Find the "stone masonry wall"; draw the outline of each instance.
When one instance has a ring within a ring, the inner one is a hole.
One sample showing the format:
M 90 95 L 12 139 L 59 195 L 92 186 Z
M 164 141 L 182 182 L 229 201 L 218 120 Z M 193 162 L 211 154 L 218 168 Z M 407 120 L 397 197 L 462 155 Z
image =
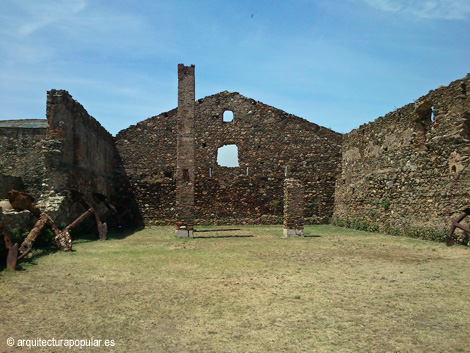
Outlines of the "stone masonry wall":
M 177 139 L 176 132 L 177 110 L 173 109 L 156 117 L 148 119 L 122 131 L 115 137 L 116 145 L 115 163 L 114 170 L 115 175 L 116 195 L 128 205 L 135 216 L 142 219 L 137 223 L 157 224 L 160 219 L 169 225 L 173 225 L 175 220 L 175 180 Z
M 0 174 L 4 174 L 1 179 L 2 183 L 2 195 L 0 195 L 0 199 L 6 198 L 6 194 L 5 190 L 13 186 L 11 177 L 21 178 L 25 190 L 37 198 L 41 192 L 41 185 L 44 178 L 45 168 L 44 161 L 42 157 L 42 141 L 45 137 L 46 133 L 46 120 L 19 120 L 15 121 L 11 121 L 12 125 L 7 122 L 2 122 L 2 126 L 0 126 Z M 38 125 L 41 127 L 25 127 L 31 122 L 38 123 L 33 125 Z M 18 185 L 18 180 L 16 180 L 15 185 Z M 20 122 L 24 123 L 23 126 Z
M 50 90 L 47 95 L 47 117 L 48 121 L 47 138 L 44 144 L 44 156 L 48 174 L 45 182 L 49 190 L 60 191 L 67 186 L 85 193 L 98 192 L 109 196 L 114 193 L 113 176 L 114 142 L 113 138 L 94 118 L 89 115 L 82 105 L 75 101 L 67 91 L 61 90 Z
M 439 88 L 418 99 L 414 104 L 409 104 L 343 136 L 342 155 L 342 172 L 337 181 L 336 185 L 334 217 L 340 220 L 353 219 L 367 223 L 386 231 L 411 228 L 431 228 L 444 232 L 448 229 L 451 220 L 457 216 L 463 208 L 470 205 L 470 74 L 463 79 L 453 82 L 448 86 Z
M 195 223 L 281 223 L 283 214 L 284 180 L 292 177 L 304 185 L 304 215 L 308 221 L 320 221 L 333 215 L 335 220 L 364 224 L 380 230 L 427 228 L 446 232 L 451 219 L 455 219 L 470 202 L 470 74 L 462 79 L 436 89 L 416 101 L 360 127 L 343 136 L 330 130 L 234 92 L 221 92 L 195 102 L 194 141 L 195 156 L 194 171 Z M 176 221 L 177 109 L 150 118 L 120 132 L 115 139 L 65 90 L 51 90 L 47 97 L 47 119 L 0 122 L 0 169 L 2 192 L 15 183 L 37 198 L 52 195 L 70 186 L 88 194 L 96 192 L 111 196 L 115 191 L 145 224 L 172 224 Z M 239 167 L 230 168 L 217 165 L 218 149 L 226 145 L 237 145 Z M 233 111 L 233 120 L 229 122 L 222 120 L 226 111 Z
M 339 170 L 341 135 L 332 131 L 257 101 L 244 97 L 238 93 L 225 91 L 196 101 L 195 140 L 196 161 L 195 200 L 195 214 L 197 224 L 215 221 L 233 223 L 273 221 L 282 222 L 283 208 L 283 184 L 286 176 L 300 180 L 305 188 L 305 216 L 317 220 L 332 216 L 334 201 L 333 196 L 336 177 Z M 122 184 L 118 188 L 118 194 L 136 197 L 136 205 L 146 224 L 173 223 L 175 210 L 176 130 L 176 109 L 148 119 L 119 133 L 116 137 L 118 156 L 117 179 L 128 180 L 129 190 Z M 217 162 L 217 152 L 221 146 L 235 144 L 238 148 L 239 167 L 232 168 L 219 166 Z M 224 111 L 232 111 L 234 117 L 231 122 L 223 122 Z

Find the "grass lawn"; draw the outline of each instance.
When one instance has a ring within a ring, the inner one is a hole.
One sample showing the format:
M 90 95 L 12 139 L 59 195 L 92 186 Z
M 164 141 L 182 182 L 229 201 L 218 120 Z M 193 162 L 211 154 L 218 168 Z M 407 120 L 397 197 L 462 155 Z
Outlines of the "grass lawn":
M 75 243 L 72 253 L 56 252 L 37 258 L 31 263 L 23 264 L 21 271 L 4 271 L 0 273 L 0 352 L 18 352 L 24 349 L 8 348 L 6 339 L 89 339 L 114 340 L 115 347 L 84 348 L 80 351 L 131 352 L 459 352 L 470 352 L 470 249 L 462 246 L 447 247 L 442 243 L 341 229 L 331 226 L 306 226 L 304 238 L 282 238 L 282 226 L 237 226 L 222 228 L 199 227 L 194 239 L 176 239 L 172 227 L 148 228 L 125 237 L 107 240 Z M 32 348 L 36 352 L 67 352 L 69 348 Z

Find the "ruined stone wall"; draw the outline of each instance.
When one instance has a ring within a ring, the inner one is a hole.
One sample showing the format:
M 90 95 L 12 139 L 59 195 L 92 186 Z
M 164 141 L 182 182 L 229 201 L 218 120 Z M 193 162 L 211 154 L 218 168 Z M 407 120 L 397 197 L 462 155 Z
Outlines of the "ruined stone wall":
M 45 168 L 44 161 L 42 157 L 42 141 L 45 137 L 46 133 L 46 120 L 18 120 L 16 121 L 2 121 L 0 127 L 0 160 L 1 188 L 2 192 L 0 199 L 6 198 L 6 192 L 12 187 L 19 187 L 23 184 L 24 189 L 35 197 L 39 197 L 41 190 L 41 185 L 44 178 Z M 21 177 L 21 182 L 17 179 Z
M 145 224 L 155 224 L 159 219 L 168 224 L 173 224 L 175 213 L 175 187 L 176 156 L 177 142 L 176 133 L 177 109 L 146 120 L 121 131 L 115 138 L 116 143 L 115 168 L 116 195 L 127 203 L 135 215 L 141 216 Z
M 342 149 L 342 172 L 337 181 L 335 197 L 335 218 L 343 221 L 349 218 L 369 224 L 386 231 L 426 227 L 445 232 L 449 226 L 450 219 L 455 218 L 465 206 L 470 206 L 470 144 L 470 74 L 463 79 L 453 82 L 448 86 L 439 88 L 420 98 L 413 104 L 409 104 L 344 135 Z
M 94 118 L 89 115 L 82 105 L 75 101 L 67 91 L 61 90 L 50 90 L 47 95 L 47 117 L 48 123 L 47 138 L 44 144 L 44 158 L 48 173 L 45 182 L 49 190 L 60 191 L 67 187 L 75 188 L 85 193 L 97 192 L 107 195 L 113 194 L 113 172 L 114 142 L 113 138 Z
M 23 191 L 25 188 L 22 177 L 18 177 L 1 174 L 0 175 L 0 185 L 1 195 L 0 199 L 4 199 L 8 196 L 7 195 L 10 190 Z
M 305 217 L 321 219 L 332 215 L 335 178 L 339 169 L 341 135 L 300 118 L 233 92 L 223 92 L 196 101 L 195 142 L 196 158 L 195 207 L 196 223 L 204 223 L 216 219 L 233 223 L 272 221 L 282 222 L 283 208 L 283 184 L 287 167 L 287 176 L 298 179 L 305 186 Z M 116 144 L 119 155 L 118 179 L 127 180 L 130 188 L 127 192 L 122 185 L 119 189 L 120 194 L 135 195 L 138 209 L 147 225 L 162 222 L 170 224 L 174 221 L 175 205 L 176 134 L 176 109 L 146 120 L 119 133 L 116 137 Z M 238 148 L 239 167 L 232 168 L 219 166 L 217 162 L 217 152 L 221 146 L 235 144 Z M 223 122 L 224 111 L 232 111 L 234 117 L 232 122 Z

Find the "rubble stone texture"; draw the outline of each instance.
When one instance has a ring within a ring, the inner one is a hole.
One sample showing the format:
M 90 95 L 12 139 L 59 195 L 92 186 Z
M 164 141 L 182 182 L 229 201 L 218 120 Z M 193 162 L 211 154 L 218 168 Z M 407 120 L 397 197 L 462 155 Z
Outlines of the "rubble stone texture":
M 54 216 L 58 224 L 74 219 L 82 211 L 69 206 L 60 207 L 56 204 L 57 194 L 62 193 L 65 187 L 81 190 L 91 199 L 91 192 L 97 192 L 112 196 L 114 190 L 113 169 L 114 139 L 80 104 L 73 99 L 67 91 L 59 90 L 52 90 L 47 93 L 46 120 L 32 119 L 0 122 L 0 178 L 2 193 L 14 189 L 22 189 L 37 198 L 44 209 L 53 206 L 61 211 Z M 20 217 L 18 212 L 2 212 L 0 218 L 11 228 L 22 226 L 30 222 L 30 217 Z M 64 197 L 59 197 L 61 203 L 65 202 Z
M 176 180 L 176 216 L 177 220 L 176 233 L 176 237 L 193 237 L 194 215 L 194 192 L 195 170 L 195 134 L 194 130 L 195 120 L 195 84 L 194 65 L 190 66 L 185 66 L 179 63 L 178 68 L 178 97 L 177 120 L 177 157 Z
M 441 86 L 416 101 L 379 118 L 373 122 L 360 127 L 343 136 L 342 155 L 342 171 L 336 183 L 334 216 L 339 219 L 353 218 L 380 225 L 381 229 L 395 227 L 426 227 L 443 230 L 448 229 L 451 220 L 459 215 L 462 209 L 470 205 L 470 78 L 469 74 L 463 79 L 455 81 L 446 87 Z
M 283 233 L 285 237 L 303 236 L 304 212 L 304 192 L 303 185 L 297 180 L 289 178 L 284 181 L 284 226 Z
M 44 144 L 44 155 L 46 167 L 48 171 L 46 184 L 49 190 L 61 190 L 65 187 L 77 189 L 84 193 L 98 192 L 105 195 L 110 195 L 114 192 L 113 175 L 114 141 L 112 136 L 92 117 L 86 111 L 81 104 L 74 100 L 68 92 L 63 90 L 50 90 L 47 96 L 47 109 L 46 113 L 48 121 L 47 135 Z
M 41 186 L 45 177 L 46 170 L 42 153 L 42 142 L 46 134 L 47 120 L 31 119 L 29 120 L 13 120 L 0 122 L 0 172 L 1 192 L 0 199 L 6 198 L 6 194 L 10 189 L 26 190 L 35 197 L 39 197 L 41 192 Z
M 301 181 L 305 188 L 306 205 L 305 216 L 314 220 L 324 220 L 332 216 L 334 187 L 340 164 L 341 134 L 236 93 L 226 91 L 195 101 L 195 223 L 204 224 L 282 223 L 283 207 L 283 186 L 287 167 L 288 175 Z M 121 164 L 118 168 L 121 180 L 128 180 L 128 184 L 118 185 L 117 193 L 134 201 L 146 225 L 159 224 L 175 224 L 175 189 L 177 109 L 150 118 L 121 132 L 115 138 Z M 238 147 L 238 167 L 224 167 L 217 164 L 217 154 L 220 147 L 234 144 Z M 233 111 L 233 121 L 223 122 L 224 111 Z
M 190 216 L 177 217 L 177 185 L 184 185 L 176 180 L 190 180 L 194 189 L 194 224 L 283 223 L 284 181 L 287 177 L 297 180 L 304 186 L 304 222 L 315 222 L 329 218 L 354 220 L 379 225 L 381 229 L 420 227 L 447 230 L 452 220 L 470 205 L 470 74 L 466 77 L 431 91 L 416 101 L 343 135 L 234 92 L 223 92 L 194 101 L 194 94 L 185 101 L 194 111 L 194 167 L 177 168 L 178 121 L 178 110 L 174 109 L 143 121 L 122 131 L 114 138 L 65 91 L 49 91 L 47 101 L 47 120 L 25 120 L 0 123 L 0 172 L 3 191 L 20 180 L 26 192 L 43 199 L 61 193 L 65 187 L 72 187 L 86 193 L 97 192 L 110 196 L 114 193 L 133 211 L 134 219 L 141 217 L 142 225 L 171 224 L 191 225 Z M 224 167 L 217 163 L 218 148 L 236 144 L 238 151 L 238 167 Z M 233 112 L 233 121 L 224 121 L 224 112 Z M 182 66 L 185 71 L 195 68 Z

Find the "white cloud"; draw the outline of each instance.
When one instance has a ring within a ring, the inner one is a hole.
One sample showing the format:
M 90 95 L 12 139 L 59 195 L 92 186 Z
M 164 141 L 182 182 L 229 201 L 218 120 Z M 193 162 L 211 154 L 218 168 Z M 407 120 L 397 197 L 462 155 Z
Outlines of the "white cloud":
M 470 18 L 470 0 L 359 0 L 377 9 L 382 11 L 409 14 L 420 18 L 429 19 L 443 19 L 452 20 L 459 19 L 461 20 Z
M 18 29 L 19 34 L 24 37 L 28 36 L 40 29 L 47 26 L 76 14 L 83 10 L 87 4 L 85 0 L 72 0 L 50 1 L 22 1 L 21 4 L 22 9 L 28 14 L 25 23 L 21 24 Z

